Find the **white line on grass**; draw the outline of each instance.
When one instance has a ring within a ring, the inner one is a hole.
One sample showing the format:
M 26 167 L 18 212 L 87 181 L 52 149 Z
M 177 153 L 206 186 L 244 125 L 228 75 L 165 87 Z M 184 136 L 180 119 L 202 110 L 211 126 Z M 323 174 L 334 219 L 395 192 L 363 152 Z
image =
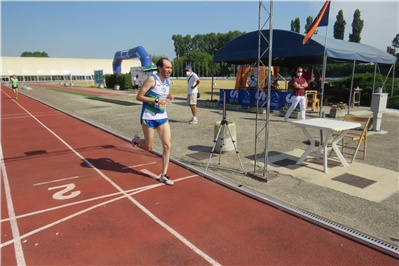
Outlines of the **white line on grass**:
M 213 265 L 221 265 L 198 248 L 172 228 L 162 221 L 142 205 L 138 201 L 133 198 L 122 189 L 119 186 L 103 173 L 87 160 L 60 137 L 50 129 L 28 111 L 17 102 L 13 99 L 12 99 L 18 106 L 26 112 L 41 125 L 51 133 L 57 138 L 73 152 L 106 180 L 119 191 L 123 194 L 132 202 L 139 208 L 156 222 L 168 231 L 187 246 L 204 259 Z M 9 95 L 2 90 L 7 96 L 11 98 Z

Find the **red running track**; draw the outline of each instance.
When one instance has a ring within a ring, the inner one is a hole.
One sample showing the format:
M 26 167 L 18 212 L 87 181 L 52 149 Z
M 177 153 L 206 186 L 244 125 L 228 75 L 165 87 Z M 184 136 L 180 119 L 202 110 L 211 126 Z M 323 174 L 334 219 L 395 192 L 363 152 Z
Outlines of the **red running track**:
M 22 95 L 16 100 L 12 99 L 12 90 L 2 86 L 1 96 L 2 170 L 1 203 L 1 265 L 103 265 L 107 264 L 138 265 L 208 265 L 398 265 L 398 261 L 374 250 L 328 231 L 201 177 L 171 162 L 169 174 L 176 183 L 172 186 L 167 186 L 150 177 L 161 173 L 161 157 L 138 148 L 133 148 L 125 141 Z

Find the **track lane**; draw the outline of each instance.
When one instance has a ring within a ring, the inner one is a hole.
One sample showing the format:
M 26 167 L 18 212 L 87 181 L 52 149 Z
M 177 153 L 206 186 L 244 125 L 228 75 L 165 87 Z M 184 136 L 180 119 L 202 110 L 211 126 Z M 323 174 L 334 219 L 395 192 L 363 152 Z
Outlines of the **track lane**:
M 190 259 L 190 261 L 196 261 L 196 264 L 204 264 L 203 258 L 192 252 L 193 251 L 192 247 L 187 248 L 187 243 L 183 244 L 180 240 L 176 239 L 176 235 L 171 235 L 169 232 L 158 226 L 157 225 L 157 230 L 161 230 L 161 233 L 156 234 L 160 236 L 165 235 L 168 242 L 175 245 L 184 246 L 177 250 L 169 253 L 174 254 L 175 252 L 180 253 L 187 249 L 187 252 L 191 254 L 190 256 L 185 256 L 181 259 L 181 263 L 185 263 L 186 259 L 192 257 L 197 258 L 194 260 Z M 122 167 L 128 170 L 127 174 L 129 174 L 127 179 L 125 175 L 125 179 L 130 180 L 130 188 L 136 188 L 141 187 L 142 184 L 148 185 L 149 184 L 153 185 L 155 181 L 157 184 L 161 184 L 147 175 L 144 174 L 140 171 L 134 170 L 136 175 L 139 175 L 139 179 L 133 177 L 132 172 L 132 168 Z M 156 171 L 160 164 L 161 159 L 157 156 L 147 152 L 143 157 L 143 150 L 136 148 L 138 156 L 141 157 L 134 161 L 140 165 L 145 166 L 149 165 L 153 165 L 151 171 Z M 118 143 L 123 145 L 115 145 L 111 147 L 118 147 L 115 149 L 110 150 L 118 153 L 120 158 L 125 160 L 127 166 L 131 165 L 131 157 L 129 161 L 126 158 L 126 146 L 130 146 L 126 142 L 114 137 L 111 138 L 115 141 L 116 139 Z M 92 165 L 90 161 L 84 157 L 93 158 L 106 158 L 104 157 L 98 157 L 99 152 L 91 150 L 86 149 L 82 152 L 86 156 L 79 155 L 80 159 L 84 159 L 84 164 L 88 165 Z M 118 172 L 119 171 L 114 171 L 115 167 L 120 167 L 125 165 L 118 163 L 112 165 L 112 168 L 108 169 L 108 168 L 103 171 L 113 175 L 110 176 L 113 177 L 123 174 L 126 174 L 126 171 L 122 173 Z M 63 158 L 69 153 L 63 152 L 59 153 L 55 152 L 58 157 L 62 156 L 62 163 L 65 165 L 73 164 L 76 165 L 80 165 L 82 169 L 90 169 L 81 164 L 77 164 L 76 161 L 68 162 Z M 62 121 L 62 125 L 57 124 L 53 126 L 55 131 L 59 130 L 64 134 L 66 128 L 72 129 L 76 129 L 76 127 L 72 127 L 64 121 Z M 148 214 L 144 214 L 143 212 L 135 210 L 133 206 L 133 211 L 134 215 L 139 215 L 144 222 L 145 220 L 145 224 L 150 224 L 154 222 L 149 219 Z M 25 229 L 25 232 L 31 228 L 26 228 L 30 225 L 34 227 L 38 227 L 38 225 L 34 222 L 41 219 L 31 219 L 24 225 L 24 219 L 23 217 L 20 226 Z M 98 190 L 105 186 L 95 180 L 96 187 L 91 186 L 91 191 L 94 193 L 98 193 Z M 113 209 L 115 218 L 121 215 L 120 214 L 124 212 L 120 208 L 124 208 L 118 204 L 119 207 L 117 209 Z M 102 256 L 96 255 L 105 260 L 111 259 L 107 256 L 110 256 L 116 253 L 110 253 L 105 251 L 100 253 L 101 255 L 105 255 L 106 259 Z M 101 173 L 98 169 L 94 172 L 100 173 L 99 180 L 103 181 L 105 178 L 109 178 L 102 171 Z M 102 141 L 102 138 L 98 138 L 91 135 L 87 138 L 89 138 L 88 143 L 91 140 Z M 79 121 L 79 126 L 83 125 L 87 127 L 86 133 L 92 129 L 94 129 L 86 124 Z M 188 172 L 192 177 L 192 173 L 182 168 L 180 172 L 185 172 L 180 176 L 187 176 Z M 30 235 L 30 239 L 35 239 L 35 237 L 40 236 L 42 232 L 46 232 L 49 230 L 45 230 L 31 236 Z M 25 204 L 21 202 L 17 202 L 14 204 L 22 207 Z M 51 123 L 46 118 L 42 118 L 43 123 Z M 49 145 L 59 152 L 59 147 L 54 147 L 54 144 Z M 79 240 L 86 240 L 87 236 L 81 236 Z M 96 129 L 94 130 L 104 135 L 109 135 Z M 45 166 L 47 172 L 48 164 L 43 163 L 40 165 Z M 18 192 L 14 194 L 16 198 L 20 198 L 21 195 L 18 195 Z M 125 233 L 118 236 L 121 238 L 126 237 Z M 27 149 L 26 144 L 25 146 L 21 146 L 23 151 Z M 115 187 L 110 186 L 108 182 L 107 187 L 115 189 Z M 146 252 L 154 253 L 153 249 Z M 78 122 L 76 119 L 71 119 L 71 121 Z M 32 101 L 33 106 L 38 103 Z M 154 159 L 156 160 L 156 164 L 152 164 Z M 74 212 L 81 210 L 74 208 Z M 29 249 L 25 253 L 31 254 Z M 7 128 L 16 128 L 8 125 Z M 24 164 L 28 164 L 29 162 L 25 160 Z M 75 138 L 75 133 L 70 136 Z M 75 139 L 71 139 L 71 143 L 75 141 Z M 131 205 L 128 210 L 131 211 L 132 207 Z M 164 256 L 161 252 L 158 256 Z M 7 165 L 7 154 L 5 160 Z M 136 181 L 139 180 L 141 181 L 133 183 L 133 181 Z M 80 235 L 73 235 L 75 238 Z M 7 140 L 7 144 L 12 142 Z M 14 159 L 16 154 L 12 154 Z M 37 242 L 31 240 L 30 243 Z M 201 253 L 198 249 L 196 253 Z M 67 121 L 69 117 L 65 116 Z M 12 187 L 17 187 L 16 185 L 12 185 Z M 64 212 L 60 215 L 66 215 Z M 75 144 L 79 147 L 82 145 Z M 33 254 L 37 255 L 38 253 L 36 252 Z M 12 176 L 16 173 L 11 173 Z M 109 147 L 107 143 L 105 146 Z M 133 150 L 131 147 L 129 151 Z M 59 161 L 58 166 L 61 165 Z M 50 217 L 53 221 L 55 219 Z M 136 230 L 138 229 L 132 225 Z M 41 258 L 43 260 L 43 253 Z M 154 257 L 152 255 L 147 257 Z M 156 256 L 153 258 L 155 259 L 158 257 Z M 48 250 L 44 253 L 47 254 Z M 11 133 L 6 135 L 12 135 Z M 14 140 L 14 146 L 16 143 Z M 140 229 L 142 231 L 144 227 Z M 162 242 L 158 243 L 162 245 Z M 17 155 L 22 155 L 20 154 L 17 153 Z M 114 156 L 117 158 L 119 156 Z M 25 172 L 25 177 L 27 174 Z M 109 153 L 109 150 L 106 151 Z M 90 170 L 93 171 L 93 168 Z M 90 183 L 93 185 L 93 182 Z M 65 172 L 64 170 L 61 172 Z M 86 223 L 86 227 L 88 226 Z M 109 181 L 113 182 L 112 180 Z M 72 221 L 73 219 L 69 220 Z M 1 243 L 4 244 L 4 242 Z
M 395 260 L 354 242 L 329 232 L 202 178 L 194 177 L 177 183 L 172 187 L 163 186 L 132 196 L 141 205 L 219 263 L 231 265 L 266 264 L 398 264 Z M 79 208 L 73 206 L 19 219 L 18 224 L 26 232 L 84 210 L 98 203 L 98 207 L 26 238 L 28 242 L 24 243 L 24 251 L 28 262 L 39 264 L 63 261 L 69 264 L 119 264 L 204 264 L 208 263 L 179 241 L 167 231 L 145 215 L 130 201 L 126 198 L 101 205 L 101 200 L 79 204 Z M 65 165 L 70 166 L 60 172 L 78 167 L 83 173 L 87 170 L 84 180 L 87 184 L 78 179 L 72 180 L 83 193 L 86 200 L 97 196 L 102 189 L 105 194 L 116 190 L 95 174 L 91 177 L 85 177 L 93 172 L 89 164 L 95 166 L 121 188 L 127 190 L 159 183 L 141 171 L 145 169 L 157 174 L 160 170 L 160 157 L 136 148 L 131 148 L 130 144 L 65 115 L 61 115 L 62 119 L 53 115 L 40 117 L 45 125 L 51 125 L 51 129 L 84 157 L 87 162 L 72 157 L 70 153 L 38 129 L 33 130 L 38 138 L 45 136 L 51 145 L 44 150 L 51 152 L 33 154 L 34 159 L 23 157 L 24 151 L 36 151 L 44 146 L 42 142 L 33 145 L 35 149 L 28 149 L 24 145 L 19 152 L 9 152 L 14 157 L 6 157 L 7 170 L 12 172 L 11 176 L 25 174 L 14 169 L 21 165 L 40 165 L 47 172 L 49 165 L 48 160 L 59 167 Z M 51 109 L 24 97 L 20 97 L 27 109 L 48 113 Z M 173 179 L 192 175 L 192 173 L 172 163 L 169 170 L 173 175 Z M 35 209 L 62 205 L 45 202 L 50 201 L 48 195 L 36 205 L 29 207 Z M 14 195 L 21 196 L 17 182 L 11 186 Z M 40 168 L 24 167 L 28 173 L 34 175 Z M 25 202 L 16 204 L 16 209 L 23 209 Z M 37 196 L 33 192 L 31 197 L 39 197 L 45 190 L 39 190 Z M 53 176 L 48 175 L 46 181 L 56 180 Z M 79 199 L 75 198 L 64 201 L 72 203 Z M 16 145 L 20 139 L 16 138 L 12 141 Z M 7 124 L 8 129 L 17 125 Z M 142 165 L 138 167 L 126 168 L 133 165 Z M 31 223 L 36 223 L 32 228 L 28 228 Z M 8 158 L 13 158 L 14 161 L 7 162 Z M 17 111 L 17 107 L 8 109 Z M 35 177 L 36 181 L 43 178 Z

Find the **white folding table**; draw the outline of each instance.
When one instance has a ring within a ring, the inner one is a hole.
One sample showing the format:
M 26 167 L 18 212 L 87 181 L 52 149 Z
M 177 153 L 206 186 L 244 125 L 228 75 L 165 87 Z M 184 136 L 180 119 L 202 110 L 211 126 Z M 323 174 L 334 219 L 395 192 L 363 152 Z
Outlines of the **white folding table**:
M 327 173 L 327 146 L 329 138 L 337 131 L 342 131 L 337 137 L 333 139 L 332 143 L 332 147 L 341 162 L 345 167 L 349 166 L 336 144 L 345 136 L 350 129 L 353 129 L 361 126 L 361 124 L 356 122 L 350 122 L 331 119 L 315 118 L 316 119 L 298 120 L 290 123 L 301 128 L 304 134 L 309 140 L 311 144 L 301 157 L 296 164 L 302 164 L 315 146 L 315 140 L 312 136 L 308 131 L 307 128 L 311 128 L 315 129 L 320 130 L 320 133 L 324 132 L 323 143 L 320 142 L 316 158 L 319 158 L 321 149 L 323 146 L 323 161 L 324 173 Z

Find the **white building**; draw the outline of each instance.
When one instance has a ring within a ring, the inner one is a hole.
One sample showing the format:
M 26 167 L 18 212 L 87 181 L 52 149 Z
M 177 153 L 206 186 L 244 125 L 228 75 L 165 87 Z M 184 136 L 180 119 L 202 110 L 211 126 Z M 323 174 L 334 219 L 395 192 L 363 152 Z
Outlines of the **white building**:
M 94 74 L 94 70 L 103 70 L 103 74 L 113 74 L 113 70 L 112 65 L 113 59 L 87 59 L 65 58 L 51 58 L 29 57 L 1 57 L 1 75 L 2 81 L 9 81 L 11 77 L 15 74 L 19 81 L 40 81 L 67 80 L 66 75 L 79 70 L 87 75 L 78 76 L 74 76 L 73 80 L 80 80 L 93 79 Z M 140 60 L 136 59 L 131 60 L 124 60 L 122 63 L 122 69 L 121 73 L 130 73 L 130 67 L 142 66 Z

